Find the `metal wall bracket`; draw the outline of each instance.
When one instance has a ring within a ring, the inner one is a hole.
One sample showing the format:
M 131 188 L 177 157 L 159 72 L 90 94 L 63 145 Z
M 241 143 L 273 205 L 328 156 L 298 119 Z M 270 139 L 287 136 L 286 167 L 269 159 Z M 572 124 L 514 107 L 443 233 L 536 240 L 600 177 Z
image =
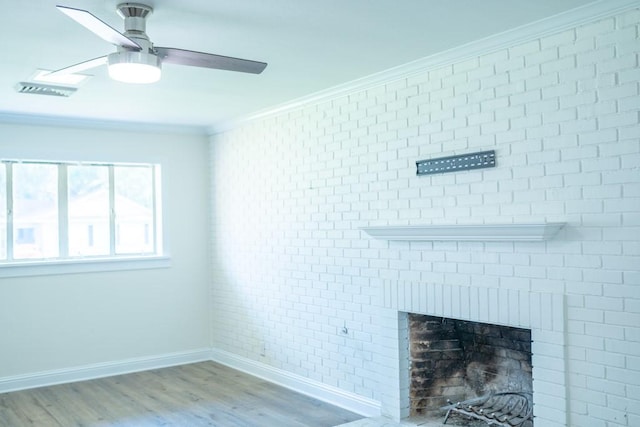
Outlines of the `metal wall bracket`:
M 423 175 L 443 173 L 475 169 L 494 167 L 496 166 L 495 150 L 486 151 L 454 156 L 444 157 L 433 159 L 421 160 L 416 162 L 417 172 L 418 176 Z

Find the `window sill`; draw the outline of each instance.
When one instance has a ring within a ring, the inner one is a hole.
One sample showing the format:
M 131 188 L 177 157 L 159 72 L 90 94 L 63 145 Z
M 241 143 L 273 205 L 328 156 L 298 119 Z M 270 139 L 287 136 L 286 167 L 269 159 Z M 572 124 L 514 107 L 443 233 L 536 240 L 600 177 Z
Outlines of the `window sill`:
M 171 267 L 171 258 L 167 256 L 134 256 L 130 257 L 56 260 L 43 260 L 7 263 L 0 264 L 0 278 L 69 274 L 103 272 L 167 268 Z

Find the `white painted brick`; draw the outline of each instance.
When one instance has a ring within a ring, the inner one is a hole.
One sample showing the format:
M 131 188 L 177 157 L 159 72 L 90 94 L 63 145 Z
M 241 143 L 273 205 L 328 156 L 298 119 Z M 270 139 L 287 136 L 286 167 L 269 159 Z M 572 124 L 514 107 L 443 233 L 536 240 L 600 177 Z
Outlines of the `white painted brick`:
M 640 20 L 640 9 L 633 9 L 624 14 L 621 14 L 615 17 L 616 21 L 616 28 L 625 28 L 629 26 L 635 27 Z
M 490 65 L 479 65 L 478 67 L 471 69 L 467 71 L 467 79 L 469 82 L 474 81 L 479 81 L 477 82 L 483 81 L 494 75 L 495 70 L 492 62 Z
M 453 68 L 453 72 L 456 73 L 461 73 L 475 69 L 479 66 L 479 63 L 478 58 L 475 58 L 454 64 Z
M 545 165 L 545 170 L 546 174 L 550 175 L 561 174 L 568 174 L 577 173 L 580 171 L 580 167 L 581 163 L 578 161 L 566 161 L 559 163 L 551 163 Z
M 617 101 L 618 106 L 618 110 L 622 112 L 631 111 L 637 111 L 640 104 L 640 96 L 635 96 L 631 97 L 628 97 Z
M 570 29 L 555 34 L 543 37 L 540 41 L 540 46 L 544 49 L 560 45 L 569 45 L 573 43 L 576 39 L 576 33 L 574 29 Z
M 606 396 L 620 397 L 624 404 L 637 404 L 640 392 L 628 370 L 638 362 L 640 257 L 638 206 L 640 202 L 638 100 L 637 37 L 639 11 L 626 13 L 427 72 L 246 125 L 212 139 L 212 169 L 215 173 L 216 225 L 211 238 L 228 249 L 215 264 L 225 265 L 225 272 L 215 271 L 214 306 L 218 345 L 250 359 L 259 351 L 258 337 L 279 350 L 270 363 L 277 368 L 307 376 L 365 396 L 379 396 L 398 366 L 391 354 L 397 352 L 398 312 L 380 313 L 380 304 L 400 304 L 434 312 L 533 326 L 541 357 L 535 358 L 536 426 L 565 424 L 553 419 L 564 406 L 565 377 L 572 388 L 568 404 L 573 425 L 625 425 L 615 420 L 622 410 Z M 356 227 L 368 225 L 471 222 L 513 222 L 568 221 L 568 227 L 550 241 L 522 243 L 390 242 L 368 238 Z M 416 178 L 413 160 L 469 151 L 496 148 L 499 166 L 488 170 Z M 417 305 L 408 293 L 382 292 L 382 279 L 397 284 L 403 277 L 411 281 L 410 290 L 421 284 L 439 284 L 441 302 L 426 290 Z M 275 167 L 261 170 L 258 176 L 246 176 L 228 165 L 261 158 Z M 496 315 L 495 298 L 523 305 Z M 337 339 L 345 317 L 351 322 L 352 342 Z M 243 239 L 248 226 L 266 239 Z M 455 303 L 455 298 L 481 302 L 468 307 Z M 263 313 L 265 300 L 273 310 L 265 318 L 250 313 Z M 234 293 L 228 285 L 229 276 L 243 293 Z M 395 330 L 378 326 L 384 321 L 395 323 Z M 561 310 L 549 316 L 547 308 L 560 306 Z M 525 297 L 532 290 L 539 296 Z
M 525 66 L 531 66 L 559 59 L 559 51 L 557 46 L 553 46 L 545 49 L 543 44 L 543 50 L 531 53 L 525 56 Z
M 576 66 L 576 59 L 573 55 L 568 57 L 564 57 L 557 60 L 546 62 L 541 64 L 541 69 L 543 74 L 556 72 L 560 72 L 574 69 Z
M 634 82 L 640 81 L 640 68 L 634 67 L 629 67 L 628 69 L 618 70 L 617 73 L 618 77 L 618 81 L 623 84 L 625 83 Z
M 577 85 L 573 82 L 561 83 L 546 87 L 542 87 L 542 98 L 562 97 L 569 96 L 577 94 Z
M 599 366 L 609 366 L 624 369 L 627 364 L 624 355 L 614 353 L 609 350 L 602 351 L 598 350 L 587 350 L 586 352 L 588 360 Z M 614 384 L 610 383 L 609 389 L 617 389 L 618 393 L 625 393 L 621 390 L 620 384 Z M 598 383 L 604 383 L 604 380 L 600 379 L 594 379 L 591 381 Z
M 491 122 L 485 123 L 481 125 L 481 133 L 486 134 L 492 134 L 497 132 L 501 132 L 505 131 L 509 129 L 509 121 L 495 121 Z
M 546 113 L 543 113 L 543 120 L 546 124 L 555 123 L 561 123 L 577 119 L 577 113 L 575 109 L 567 108 L 569 109 L 564 109 Z
M 577 426 L 601 427 L 608 427 L 606 420 L 599 420 L 590 415 L 582 414 L 574 414 L 571 419 L 573 423 Z
M 548 73 L 542 75 L 538 72 L 536 76 L 527 77 L 524 82 L 527 90 L 529 91 L 542 88 L 546 88 L 554 86 L 560 83 L 559 78 L 557 73 Z
M 627 416 L 625 411 L 621 411 L 610 409 L 604 406 L 593 405 L 589 405 L 589 416 L 594 418 L 603 420 L 608 422 L 625 423 L 621 425 L 625 425 L 627 421 Z
M 512 119 L 512 123 L 514 119 L 525 119 L 529 118 L 534 121 L 536 116 L 530 115 L 532 116 L 527 116 L 525 112 L 525 105 L 520 105 L 514 106 L 512 105 L 494 112 L 495 120 L 501 120 Z
M 475 80 L 474 81 L 466 82 L 455 85 L 454 88 L 455 97 L 450 99 L 442 100 L 442 104 L 443 108 L 454 108 L 467 105 L 467 95 L 473 93 L 477 92 L 480 88 L 480 82 Z
M 438 111 L 433 111 L 431 114 L 431 119 L 435 121 L 439 121 L 449 119 L 454 117 L 453 111 L 451 110 L 436 110 Z
M 576 54 L 577 67 L 580 67 L 593 64 L 599 64 L 605 61 L 610 60 L 615 58 L 615 48 L 612 46 L 605 46 L 605 47 Z
M 620 312 L 604 311 L 604 319 L 607 324 L 623 326 L 636 327 L 640 324 L 640 313 L 630 313 Z
M 587 104 L 583 105 L 578 105 L 578 118 L 581 119 L 588 118 L 597 117 L 603 114 L 612 114 L 616 112 L 618 107 L 617 108 L 618 102 L 613 100 L 608 101 L 604 101 L 596 103 L 591 105 Z
M 595 38 L 585 38 L 578 40 L 573 43 L 565 44 L 559 46 L 559 54 L 561 57 L 568 56 L 589 51 L 595 49 Z
M 529 42 L 523 43 L 509 48 L 508 51 L 509 56 L 513 57 L 524 56 L 536 52 L 540 50 L 540 40 L 534 40 Z M 493 55 L 485 55 L 484 57 L 488 59 L 491 58 L 497 61 L 506 59 L 506 56 L 501 56 L 497 58 L 495 54 Z M 482 56 L 481 59 L 482 62 Z
M 598 127 L 601 129 L 616 128 L 638 124 L 638 113 L 637 108 L 636 110 L 628 111 L 622 113 L 600 116 L 598 119 Z
M 565 69 L 558 71 L 559 81 L 565 82 L 574 81 L 578 82 L 580 91 L 584 91 L 586 89 L 583 82 L 591 82 L 596 79 L 596 64 L 589 64 L 578 67 Z
M 467 117 L 468 123 L 470 125 L 475 125 L 493 122 L 495 118 L 495 116 L 494 112 L 484 112 L 486 113 L 482 113 L 472 114 Z
M 496 88 L 504 86 L 509 84 L 509 74 L 505 73 L 500 74 L 492 75 L 480 81 L 481 89 L 482 87 L 480 94 L 477 93 L 473 94 L 469 94 L 469 102 L 475 102 L 480 101 L 486 99 L 490 99 L 494 97 L 496 93 Z
M 614 18 L 608 18 L 596 22 L 583 25 L 576 28 L 576 33 L 578 40 L 585 37 L 596 36 L 612 32 L 615 28 L 615 22 Z
M 599 100 L 604 101 L 612 99 L 618 99 L 639 94 L 638 93 L 638 88 L 637 84 L 632 82 L 614 86 L 606 87 L 602 87 L 597 90 Z
M 510 58 L 509 58 L 495 64 L 495 68 L 497 73 L 503 73 L 509 71 L 516 70 L 524 68 L 524 57 L 520 56 L 515 56 Z
M 629 50 L 630 50 L 627 55 L 621 54 L 621 48 L 617 46 L 616 51 L 617 57 L 601 61 L 596 64 L 596 68 L 598 73 L 605 75 L 609 72 L 612 76 L 614 73 L 627 72 L 632 71 L 636 66 L 636 62 L 634 57 L 637 53 L 637 43 L 634 43 Z
M 499 51 L 484 54 L 479 57 L 479 62 L 480 66 L 493 66 L 495 63 L 504 61 L 508 59 L 509 53 L 505 50 L 497 50 Z
M 606 158 L 601 157 L 594 159 L 582 159 L 580 162 L 583 171 L 589 172 L 594 171 L 602 171 L 619 170 L 621 166 L 620 162 L 620 158 L 616 157 L 612 157 Z
M 600 34 L 595 37 L 596 47 L 604 46 L 609 44 L 613 44 L 622 43 L 636 38 L 637 29 L 633 27 L 627 27 L 620 29 L 616 29 L 615 31 L 607 32 Z
M 450 66 L 445 66 L 431 70 L 428 73 L 428 81 L 437 80 L 450 75 L 453 73 L 453 67 L 449 65 Z
M 511 81 L 501 86 L 496 86 L 495 91 L 496 97 L 500 97 L 514 95 L 512 94 L 520 93 L 525 91 L 525 85 L 524 81 Z
M 572 393 L 572 398 L 586 403 L 602 405 L 606 405 L 606 397 L 600 393 L 592 391 L 587 389 L 581 388 L 576 388 L 575 393 Z

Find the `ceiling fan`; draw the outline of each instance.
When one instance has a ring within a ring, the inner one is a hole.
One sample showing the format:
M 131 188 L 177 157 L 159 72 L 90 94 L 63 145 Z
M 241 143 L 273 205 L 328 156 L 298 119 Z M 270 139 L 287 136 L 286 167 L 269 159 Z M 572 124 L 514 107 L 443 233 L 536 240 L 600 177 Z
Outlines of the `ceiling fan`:
M 117 48 L 117 52 L 86 61 L 51 72 L 49 76 L 77 73 L 106 64 L 111 78 L 120 81 L 131 83 L 152 83 L 160 80 L 162 63 L 166 63 L 257 74 L 261 73 L 268 64 L 262 62 L 188 50 L 166 47 L 155 47 L 146 34 L 146 19 L 153 11 L 152 7 L 138 3 L 123 3 L 117 6 L 117 12 L 124 20 L 125 32 L 121 33 L 86 10 L 78 9 L 60 5 L 56 6 L 59 10 L 106 41 L 114 44 Z

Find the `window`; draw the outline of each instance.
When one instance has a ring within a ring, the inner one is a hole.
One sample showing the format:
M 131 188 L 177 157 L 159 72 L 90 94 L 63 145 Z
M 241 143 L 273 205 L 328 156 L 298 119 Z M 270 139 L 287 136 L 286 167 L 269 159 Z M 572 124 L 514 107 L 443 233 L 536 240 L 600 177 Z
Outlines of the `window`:
M 9 247 L 15 260 L 28 259 L 57 258 L 60 253 L 58 243 L 59 239 L 58 198 L 58 168 L 55 164 L 37 163 L 13 163 L 9 170 L 8 179 L 13 187 L 6 192 L 12 196 L 10 200 L 12 205 L 8 210 L 13 227 L 12 231 L 13 237 Z M 31 234 L 33 239 L 25 238 L 27 234 Z
M 147 164 L 87 164 L 0 160 L 0 263 L 41 260 L 100 258 L 115 258 L 121 256 L 160 255 L 160 249 L 159 165 Z

